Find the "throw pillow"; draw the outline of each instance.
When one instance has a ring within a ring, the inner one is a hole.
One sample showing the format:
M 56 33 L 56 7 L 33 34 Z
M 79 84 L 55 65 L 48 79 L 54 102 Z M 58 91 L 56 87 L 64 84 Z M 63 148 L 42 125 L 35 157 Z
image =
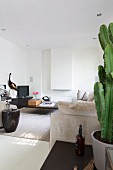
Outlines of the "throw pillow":
M 93 101 L 94 99 L 94 94 L 92 93 L 91 92 L 88 96 L 88 100 L 86 101 Z
M 83 95 L 82 99 L 80 100 L 87 101 L 88 97 L 87 99 L 87 94 L 86 91 Z

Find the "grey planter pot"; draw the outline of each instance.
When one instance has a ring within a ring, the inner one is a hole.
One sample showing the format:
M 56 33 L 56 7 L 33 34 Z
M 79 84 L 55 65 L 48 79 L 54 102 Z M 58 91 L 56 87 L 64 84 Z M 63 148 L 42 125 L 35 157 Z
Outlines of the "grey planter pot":
M 97 131 L 95 131 L 91 134 L 93 145 L 93 149 L 94 159 L 95 165 L 97 169 L 98 170 L 105 170 L 106 162 L 106 148 L 109 147 L 113 148 L 113 145 L 111 144 L 107 144 L 97 140 L 96 138 L 95 140 L 94 133 Z

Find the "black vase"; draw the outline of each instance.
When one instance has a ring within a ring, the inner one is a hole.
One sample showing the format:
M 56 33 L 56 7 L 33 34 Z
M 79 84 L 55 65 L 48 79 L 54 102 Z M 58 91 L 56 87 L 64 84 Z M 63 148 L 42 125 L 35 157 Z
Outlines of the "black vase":
M 5 130 L 5 132 L 10 133 L 10 132 L 14 132 L 16 129 L 18 125 L 19 121 L 20 114 L 20 110 L 18 109 L 9 109 L 7 110 L 3 110 L 2 113 L 2 119 L 3 127 Z

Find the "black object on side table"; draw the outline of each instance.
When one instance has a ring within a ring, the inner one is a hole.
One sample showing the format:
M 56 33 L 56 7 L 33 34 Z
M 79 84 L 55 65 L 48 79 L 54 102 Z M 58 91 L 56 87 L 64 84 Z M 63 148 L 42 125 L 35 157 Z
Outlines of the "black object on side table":
M 16 129 L 18 125 L 19 121 L 20 114 L 20 110 L 18 109 L 5 109 L 7 110 L 3 110 L 2 113 L 2 118 L 3 128 L 4 128 L 6 132 L 11 133 L 9 132 L 14 132 Z
M 82 170 L 86 167 L 93 157 L 93 155 L 92 146 L 88 145 L 85 145 L 85 151 L 84 156 L 77 156 L 76 153 L 75 148 L 75 144 L 73 143 L 58 141 L 57 140 L 53 147 L 45 161 L 40 170 L 74 170 L 74 166 L 77 165 L 78 170 Z

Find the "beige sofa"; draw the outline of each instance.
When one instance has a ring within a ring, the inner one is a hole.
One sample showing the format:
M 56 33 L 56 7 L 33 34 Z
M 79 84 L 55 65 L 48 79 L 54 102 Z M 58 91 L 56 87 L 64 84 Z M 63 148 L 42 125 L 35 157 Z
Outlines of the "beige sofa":
M 80 123 L 83 127 L 83 134 L 85 137 L 85 143 L 92 145 L 91 134 L 94 130 L 100 129 L 99 123 L 98 121 L 94 102 L 78 102 L 78 101 L 74 103 L 64 102 L 58 102 L 58 104 L 59 110 L 51 114 L 51 118 L 50 137 L 50 147 L 52 147 L 56 140 L 71 142 L 75 142 L 76 138 L 76 135 L 78 134 L 78 130 Z

